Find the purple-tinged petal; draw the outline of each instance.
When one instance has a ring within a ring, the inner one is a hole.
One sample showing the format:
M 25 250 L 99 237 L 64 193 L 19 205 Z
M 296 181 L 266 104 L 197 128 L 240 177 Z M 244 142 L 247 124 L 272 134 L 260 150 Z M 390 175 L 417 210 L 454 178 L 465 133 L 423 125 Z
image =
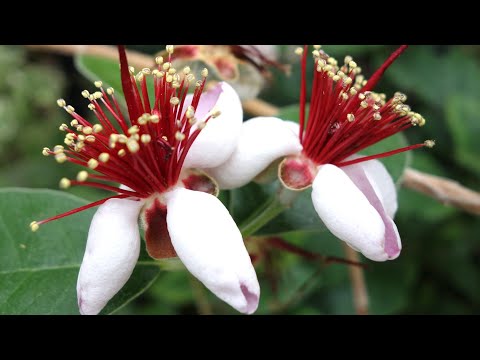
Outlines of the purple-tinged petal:
M 260 289 L 254 268 L 244 244 L 241 234 L 226 208 L 215 196 L 205 193 L 181 188 L 177 188 L 165 194 L 167 209 L 167 223 L 172 242 L 178 256 L 190 272 L 218 297 L 242 313 L 251 314 L 257 309 L 260 293 Z
M 87 315 L 97 315 L 107 303 L 124 285 L 131 275 L 138 259 L 140 247 L 140 238 L 138 226 L 138 216 L 144 201 L 138 201 L 123 199 L 110 199 L 99 207 L 92 220 L 89 231 L 85 254 L 81 265 L 77 283 L 77 294 L 80 313 Z

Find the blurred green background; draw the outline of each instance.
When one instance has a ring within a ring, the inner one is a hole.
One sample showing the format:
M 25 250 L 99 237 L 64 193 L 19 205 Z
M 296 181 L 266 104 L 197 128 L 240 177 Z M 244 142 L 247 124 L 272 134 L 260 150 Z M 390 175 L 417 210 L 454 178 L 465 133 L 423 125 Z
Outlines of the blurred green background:
M 402 238 L 403 252 L 397 260 L 386 263 L 369 262 L 366 274 L 371 314 L 471 314 L 480 312 L 480 223 L 477 217 L 441 204 L 423 195 L 401 188 L 399 194 L 399 210 L 395 220 Z M 435 139 L 438 145 L 431 150 L 418 150 L 412 156 L 410 166 L 422 171 L 454 179 L 475 190 L 480 192 L 480 120 L 480 46 L 411 46 L 386 73 L 376 90 L 391 96 L 396 90 L 408 94 L 408 104 L 427 119 L 426 127 L 409 129 L 405 134 L 411 144 L 427 139 Z M 56 104 L 57 98 L 64 98 L 82 114 L 88 114 L 80 92 L 94 87 L 75 68 L 73 59 L 65 56 L 30 51 L 20 46 L 0 46 L 0 187 L 10 186 L 57 189 L 59 178 L 75 176 L 79 169 L 73 166 L 61 166 L 51 159 L 41 156 L 42 147 L 62 143 L 63 137 L 57 127 L 69 118 Z M 258 263 L 257 270 L 262 289 L 261 304 L 257 314 L 354 314 L 351 288 L 347 266 L 339 264 L 325 266 L 293 255 L 271 250 L 268 260 Z M 167 271 L 161 273 L 151 288 L 120 310 L 116 314 L 192 314 L 201 313 L 232 314 L 236 313 L 204 288 L 185 271 Z M 288 77 L 277 71 L 259 97 L 281 107 L 298 103 L 299 71 L 297 58 L 291 55 L 291 47 L 280 46 L 281 61 L 292 63 L 292 74 Z M 368 77 L 395 48 L 391 46 L 323 45 L 324 50 L 341 61 L 346 54 L 352 55 Z M 344 256 L 340 242 L 327 232 L 290 234 L 284 238 L 307 249 L 327 255 Z M 68 191 L 90 200 L 99 199 L 103 194 L 92 189 L 74 188 Z M 163 46 L 129 46 L 129 48 L 152 54 L 162 50 Z

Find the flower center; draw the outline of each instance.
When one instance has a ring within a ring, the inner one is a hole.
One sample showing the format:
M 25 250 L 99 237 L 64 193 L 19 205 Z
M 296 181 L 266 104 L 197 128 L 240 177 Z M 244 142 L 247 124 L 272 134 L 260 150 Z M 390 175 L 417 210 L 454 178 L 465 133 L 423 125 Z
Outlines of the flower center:
M 31 224 L 31 228 L 35 231 L 39 225 L 101 204 L 112 198 L 120 198 L 133 197 L 145 199 L 154 194 L 166 192 L 179 181 L 181 170 L 187 154 L 194 141 L 210 119 L 218 116 L 220 112 L 212 108 L 196 117 L 196 111 L 200 103 L 203 108 L 213 104 L 204 104 L 201 100 L 208 72 L 205 68 L 201 73 L 201 80 L 195 81 L 195 77 L 188 66 L 179 71 L 171 65 L 173 46 L 169 44 L 166 49 L 168 56 L 167 62 L 160 56 L 155 59 L 156 65 L 155 69 L 145 68 L 136 74 L 133 67 L 128 66 L 125 50 L 123 46 L 119 46 L 120 64 L 122 87 L 128 111 L 128 117 L 122 113 L 113 88 L 104 89 L 101 80 L 94 83 L 99 90 L 91 94 L 87 89 L 81 94 L 90 102 L 88 106 L 99 122 L 94 125 L 76 112 L 74 108 L 61 99 L 56 103 L 72 116 L 71 125 L 63 124 L 58 128 L 66 133 L 64 142 L 66 146 L 58 145 L 51 149 L 43 148 L 43 156 L 53 156 L 59 164 L 67 161 L 84 167 L 73 180 L 63 178 L 60 182 L 60 188 L 67 188 L 74 185 L 96 187 L 114 192 L 118 194 L 60 215 Z M 130 189 L 118 188 L 115 184 L 122 184 Z M 154 90 L 150 98 L 149 88 Z

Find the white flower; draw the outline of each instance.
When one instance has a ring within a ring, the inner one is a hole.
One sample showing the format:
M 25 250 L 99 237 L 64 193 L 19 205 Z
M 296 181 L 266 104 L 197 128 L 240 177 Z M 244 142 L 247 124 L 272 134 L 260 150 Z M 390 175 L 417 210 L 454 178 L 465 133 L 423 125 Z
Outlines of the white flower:
M 32 230 L 37 230 L 39 225 L 100 204 L 90 226 L 86 249 L 77 282 L 78 304 L 81 314 L 98 314 L 108 302 L 124 285 L 131 276 L 139 255 L 140 243 L 139 218 L 144 225 L 147 251 L 155 259 L 178 256 L 190 272 L 215 294 L 240 312 L 251 314 L 257 309 L 260 293 L 258 281 L 240 232 L 224 205 L 216 198 L 219 186 L 200 169 L 218 166 L 230 157 L 235 148 L 243 118 L 240 99 L 231 86 L 222 82 L 203 94 L 208 71 L 202 71 L 202 80 L 196 82 L 188 67 L 179 72 L 172 68 L 170 59 L 156 59 L 158 68 L 153 71 L 145 69 L 135 76 L 128 66 L 124 50 L 119 47 L 122 82 L 129 117 L 125 117 L 120 111 L 112 89 L 104 90 L 100 81 L 95 84 L 101 90 L 93 94 L 83 92 L 101 125 L 92 125 L 62 99 L 57 103 L 76 119 L 71 124 L 76 132 L 62 125 L 60 130 L 67 131 L 65 142 L 67 150 L 60 146 L 44 150 L 45 155 L 54 155 L 58 162 L 71 161 L 96 172 L 81 171 L 75 180 L 62 179 L 61 186 L 82 185 L 102 188 L 118 193 L 113 196 L 48 219 L 32 223 Z M 155 102 L 151 104 L 146 89 L 146 76 L 153 76 Z M 123 184 L 119 188 L 101 181 Z M 195 88 L 194 94 L 187 95 L 189 86 Z M 105 114 L 116 120 L 115 125 Z
M 429 141 L 369 157 L 355 155 L 365 148 L 411 126 L 424 126 L 425 120 L 417 113 L 412 112 L 405 102 L 406 96 L 397 92 L 392 99 L 386 101 L 385 96 L 371 91 L 383 72 L 406 47 L 400 47 L 366 83 L 355 62 L 348 55 L 343 66 L 337 66 L 337 61 L 318 49 L 314 51 L 316 69 L 313 84 L 308 121 L 305 117 L 306 91 L 302 91 L 301 102 L 300 126 L 291 122 L 271 117 L 259 117 L 249 120 L 243 124 L 237 147 L 229 159 L 219 167 L 207 171 L 214 177 L 222 188 L 228 189 L 245 185 L 276 161 L 282 160 L 278 168 L 278 176 L 284 186 L 296 192 L 312 186 L 312 203 L 320 218 L 333 234 L 370 259 L 377 261 L 391 260 L 399 256 L 401 249 L 400 236 L 393 220 L 397 207 L 396 190 L 392 179 L 382 164 L 374 159 L 433 144 Z M 305 83 L 305 75 L 307 48 L 296 52 L 302 54 L 303 74 L 302 89 Z

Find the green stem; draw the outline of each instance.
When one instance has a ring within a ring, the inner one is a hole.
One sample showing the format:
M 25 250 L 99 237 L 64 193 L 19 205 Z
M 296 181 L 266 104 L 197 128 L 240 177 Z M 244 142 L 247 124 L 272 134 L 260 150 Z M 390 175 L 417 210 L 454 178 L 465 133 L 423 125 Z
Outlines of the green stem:
M 243 237 L 245 238 L 252 235 L 284 211 L 292 206 L 292 204 L 298 195 L 298 192 L 294 192 L 282 187 L 260 207 L 239 227 Z

